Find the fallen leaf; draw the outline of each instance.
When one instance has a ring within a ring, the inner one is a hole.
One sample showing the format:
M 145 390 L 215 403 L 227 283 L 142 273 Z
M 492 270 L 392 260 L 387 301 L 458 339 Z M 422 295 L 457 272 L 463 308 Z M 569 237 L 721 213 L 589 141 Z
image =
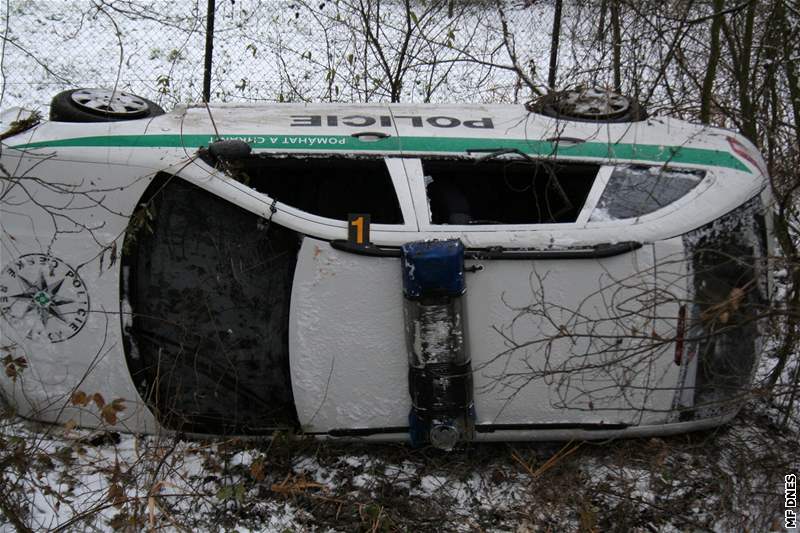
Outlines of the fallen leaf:
M 103 397 L 100 393 L 95 393 L 92 395 L 92 399 L 97 406 L 98 408 L 102 410 L 105 405 L 105 401 Z
M 114 400 L 110 403 L 105 405 L 101 408 L 101 418 L 109 424 L 113 425 L 117 424 L 118 419 L 117 416 L 118 413 L 125 410 L 124 400 L 119 398 Z
M 257 459 L 251 464 L 250 469 L 250 473 L 254 480 L 259 481 L 263 481 L 265 478 L 265 467 L 263 459 Z
M 72 404 L 77 406 L 81 406 L 85 407 L 89 403 L 90 399 L 83 391 L 78 390 L 73 393 L 71 399 Z
M 292 478 L 291 475 L 287 475 L 283 482 L 274 484 L 271 487 L 271 491 L 287 495 L 296 494 L 311 489 L 326 489 L 324 485 L 314 482 L 306 480 L 302 475 Z

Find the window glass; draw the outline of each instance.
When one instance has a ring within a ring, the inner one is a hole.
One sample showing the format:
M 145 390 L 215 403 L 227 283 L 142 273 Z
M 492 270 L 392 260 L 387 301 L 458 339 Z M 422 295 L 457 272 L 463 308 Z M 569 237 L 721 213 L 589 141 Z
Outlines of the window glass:
M 705 175 L 704 171 L 663 168 L 636 165 L 616 166 L 600 199 L 590 218 L 590 221 L 600 221 L 633 218 L 655 211 L 679 199 L 695 187 Z
M 233 162 L 229 171 L 237 180 L 290 206 L 319 216 L 346 221 L 348 213 L 370 213 L 372 223 L 403 224 L 403 219 L 392 180 L 384 160 L 376 158 L 349 158 L 281 157 L 257 155 L 246 159 Z

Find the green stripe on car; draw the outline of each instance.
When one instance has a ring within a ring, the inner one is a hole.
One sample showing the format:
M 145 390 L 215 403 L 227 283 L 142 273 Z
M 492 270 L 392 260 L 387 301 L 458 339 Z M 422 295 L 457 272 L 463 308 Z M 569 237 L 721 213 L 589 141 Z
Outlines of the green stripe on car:
M 741 171 L 750 172 L 749 168 L 727 151 L 675 146 L 617 143 L 586 142 L 559 146 L 549 141 L 510 139 L 430 137 L 392 137 L 365 141 L 351 136 L 331 135 L 255 135 L 221 135 L 225 139 L 240 139 L 246 141 L 255 149 L 269 149 L 315 151 L 331 150 L 349 152 L 362 151 L 411 154 L 444 153 L 460 154 L 470 150 L 515 149 L 532 156 L 548 156 L 559 155 L 568 157 L 630 160 L 648 162 L 692 164 L 730 168 Z M 13 149 L 106 147 L 111 148 L 180 148 L 195 149 L 213 142 L 216 138 L 213 134 L 199 135 L 152 134 L 141 135 L 94 136 L 43 141 L 17 145 Z

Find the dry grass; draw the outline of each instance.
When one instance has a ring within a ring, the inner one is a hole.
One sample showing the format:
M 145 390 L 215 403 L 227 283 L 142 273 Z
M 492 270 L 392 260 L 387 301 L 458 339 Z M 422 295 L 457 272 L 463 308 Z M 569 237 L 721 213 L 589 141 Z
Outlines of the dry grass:
M 67 528 L 131 531 L 143 528 L 152 530 L 365 531 L 704 531 L 708 530 L 765 531 L 778 528 L 782 514 L 782 481 L 785 474 L 798 471 L 797 434 L 777 427 L 772 420 L 778 416 L 762 403 L 753 403 L 727 428 L 666 438 L 548 444 L 471 444 L 450 453 L 398 445 L 328 442 L 279 436 L 271 441 L 228 440 L 208 442 L 187 442 L 125 436 L 120 439 L 76 431 L 46 438 L 18 423 L 5 427 L 5 437 L 13 431 L 30 441 L 41 438 L 37 454 L 11 481 L 6 469 L 4 483 L 16 482 L 18 518 L 35 530 Z M 46 500 L 63 507 L 56 520 L 42 508 Z

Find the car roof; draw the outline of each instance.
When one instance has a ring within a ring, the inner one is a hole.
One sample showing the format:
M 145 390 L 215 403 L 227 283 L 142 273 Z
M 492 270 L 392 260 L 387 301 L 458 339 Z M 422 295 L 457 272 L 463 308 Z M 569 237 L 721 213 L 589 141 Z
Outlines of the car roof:
M 182 106 L 155 118 L 117 122 L 73 123 L 43 121 L 40 125 L 5 140 L 4 157 L 18 151 L 29 157 L 63 157 L 69 160 L 142 167 L 160 171 L 191 173 L 185 162 L 195 159 L 199 149 L 219 139 L 241 139 L 251 146 L 255 154 L 304 157 L 319 156 L 412 158 L 437 157 L 476 158 L 504 149 L 537 159 L 585 162 L 602 165 L 635 164 L 697 168 L 711 171 L 710 190 L 669 217 L 635 228 L 641 241 L 678 234 L 738 206 L 765 188 L 766 179 L 760 167 L 764 161 L 749 141 L 729 131 L 667 118 L 654 117 L 634 123 L 600 123 L 565 121 L 530 112 L 522 105 L 310 104 L 199 104 Z M 539 229 L 540 236 L 510 235 L 517 229 L 506 229 L 507 239 L 533 243 L 548 237 Z M 589 240 L 616 238 L 609 228 Z M 245 208 L 263 213 L 264 200 Z M 202 180 L 209 170 L 203 170 L 193 179 Z M 338 229 L 320 235 L 338 235 L 342 230 Z M 250 205 L 244 191 L 241 205 Z M 559 237 L 566 235 L 563 225 L 558 230 Z M 483 237 L 476 236 L 475 243 L 483 243 Z M 398 233 L 396 239 L 409 238 Z M 478 235 L 479 227 L 469 232 Z M 581 238 L 592 233 L 584 230 Z

